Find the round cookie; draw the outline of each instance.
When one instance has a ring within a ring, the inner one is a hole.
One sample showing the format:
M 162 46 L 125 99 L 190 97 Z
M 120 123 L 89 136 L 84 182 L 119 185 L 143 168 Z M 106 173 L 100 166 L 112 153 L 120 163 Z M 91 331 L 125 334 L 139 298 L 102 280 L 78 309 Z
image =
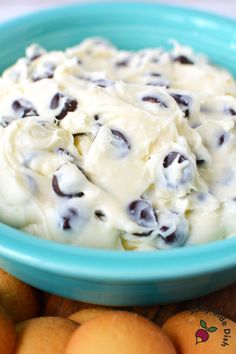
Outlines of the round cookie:
M 158 354 L 162 353 L 169 354 L 177 354 L 171 341 L 161 329 L 145 318 L 133 313 L 118 311 L 104 311 L 104 313 L 86 322 L 76 330 L 69 341 L 64 354 L 96 354 L 100 353 L 105 354 Z
M 208 353 L 221 354 L 236 354 L 236 323 L 221 315 L 211 312 L 192 312 L 186 311 L 177 314 L 169 318 L 165 323 L 162 328 L 172 340 L 176 347 L 179 354 L 204 354 Z
M 29 320 L 23 322 L 17 325 L 16 330 L 17 335 L 17 339 L 16 348 L 14 354 L 40 354 L 38 353 L 47 354 L 64 354 L 64 350 L 67 343 L 70 337 L 73 332 L 78 326 L 78 324 L 70 320 L 62 318 L 56 317 L 40 317 Z
M 1 307 L 0 308 L 0 353 L 3 354 L 12 354 L 15 344 L 16 336 L 14 326 L 8 315 L 5 310 Z
M 39 306 L 38 299 L 37 295 L 36 290 L 31 287 L 23 282 L 17 279 L 0 268 L 0 302 L 7 311 L 14 323 L 17 323 L 28 319 L 34 317 L 38 316 Z
M 78 311 L 69 316 L 68 318 L 80 324 L 82 324 L 89 320 L 90 320 L 98 316 L 100 316 L 104 314 L 104 312 L 109 311 L 111 311 L 111 309 L 106 307 L 95 307 L 93 308 L 85 308 Z

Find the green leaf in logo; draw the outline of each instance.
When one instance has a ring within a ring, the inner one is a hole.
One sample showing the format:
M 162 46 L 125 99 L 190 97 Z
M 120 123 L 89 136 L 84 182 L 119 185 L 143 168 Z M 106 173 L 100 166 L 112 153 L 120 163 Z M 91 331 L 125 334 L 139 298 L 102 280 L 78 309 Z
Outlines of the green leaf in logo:
M 202 328 L 207 329 L 206 322 L 204 320 L 200 320 L 200 324 Z
M 208 331 L 211 332 L 215 332 L 217 329 L 218 328 L 213 326 L 209 328 Z

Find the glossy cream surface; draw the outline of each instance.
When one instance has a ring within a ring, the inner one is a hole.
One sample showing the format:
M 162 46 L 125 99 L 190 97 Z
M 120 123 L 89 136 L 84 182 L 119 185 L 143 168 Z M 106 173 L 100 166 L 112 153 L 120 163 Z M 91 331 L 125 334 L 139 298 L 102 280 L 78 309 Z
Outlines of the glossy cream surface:
M 165 249 L 187 245 L 204 243 L 236 235 L 236 84 L 230 73 L 213 65 L 202 55 L 197 55 L 190 49 L 174 43 L 170 52 L 159 49 L 146 49 L 136 52 L 121 51 L 102 38 L 89 38 L 75 47 L 62 51 L 47 52 L 36 44 L 27 48 L 25 57 L 4 72 L 0 80 L 0 160 L 2 171 L 0 175 L 0 221 L 40 237 L 87 247 L 134 250 Z

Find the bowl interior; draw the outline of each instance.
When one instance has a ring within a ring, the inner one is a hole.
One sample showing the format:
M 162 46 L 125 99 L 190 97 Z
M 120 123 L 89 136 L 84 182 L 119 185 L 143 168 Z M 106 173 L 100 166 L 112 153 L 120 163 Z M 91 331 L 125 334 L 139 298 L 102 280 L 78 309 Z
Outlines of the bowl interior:
M 24 49 L 33 42 L 37 42 L 49 50 L 60 49 L 75 45 L 88 36 L 102 36 L 109 39 L 119 47 L 125 49 L 134 50 L 146 47 L 153 47 L 162 46 L 166 48 L 170 46 L 169 40 L 174 38 L 182 44 L 191 46 L 197 51 L 207 54 L 213 62 L 227 68 L 236 76 L 236 67 L 235 63 L 236 51 L 236 22 L 217 16 L 196 11 L 171 6 L 148 4 L 107 3 L 98 4 L 74 5 L 40 12 L 11 21 L 0 26 L 0 44 L 1 50 L 0 71 L 13 64 L 15 60 L 24 54 Z M 0 225 L 1 240 L 0 245 L 0 251 L 5 257 L 13 259 L 17 262 L 23 262 L 52 271 L 74 274 L 80 272 L 82 276 L 95 275 L 113 279 L 117 276 L 130 281 L 136 278 L 169 277 L 206 272 L 210 272 L 218 268 L 228 267 L 235 263 L 236 238 L 202 246 L 190 247 L 162 252 L 125 253 L 118 251 L 89 250 L 61 245 L 26 235 L 21 232 L 4 225 Z

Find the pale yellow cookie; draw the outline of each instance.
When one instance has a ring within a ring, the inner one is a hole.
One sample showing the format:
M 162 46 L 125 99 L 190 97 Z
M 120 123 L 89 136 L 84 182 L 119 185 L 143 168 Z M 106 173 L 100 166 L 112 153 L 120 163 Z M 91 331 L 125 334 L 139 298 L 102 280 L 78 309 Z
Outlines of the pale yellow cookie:
M 176 347 L 179 354 L 236 354 L 236 323 L 219 314 L 208 312 L 192 312 L 187 311 L 176 314 L 168 319 L 163 326 L 163 330 L 169 335 Z
M 12 354 L 15 344 L 16 337 L 15 330 L 14 326 L 10 318 L 5 310 L 1 307 L 0 308 L 0 353 L 3 354 Z
M 68 318 L 80 324 L 82 324 L 89 320 L 90 320 L 98 316 L 99 316 L 103 315 L 105 311 L 111 311 L 111 309 L 106 307 L 96 307 L 92 308 L 85 308 L 78 311 L 69 316 Z
M 74 332 L 65 350 L 65 354 L 161 354 L 176 354 L 176 351 L 171 341 L 165 333 L 157 326 L 143 317 L 133 313 L 118 311 L 104 311 L 104 313 L 92 319 L 87 321 Z
M 70 320 L 62 318 L 56 317 L 41 317 L 28 320 L 23 322 L 17 325 L 16 330 L 17 335 L 17 339 L 16 348 L 14 354 L 64 354 L 64 350 L 67 343 L 70 337 L 74 331 L 78 326 L 78 324 Z
M 29 319 L 38 315 L 39 306 L 38 301 L 36 290 L 31 287 L 23 282 L 17 279 L 0 268 L 0 302 L 7 311 L 13 322 L 16 323 Z

